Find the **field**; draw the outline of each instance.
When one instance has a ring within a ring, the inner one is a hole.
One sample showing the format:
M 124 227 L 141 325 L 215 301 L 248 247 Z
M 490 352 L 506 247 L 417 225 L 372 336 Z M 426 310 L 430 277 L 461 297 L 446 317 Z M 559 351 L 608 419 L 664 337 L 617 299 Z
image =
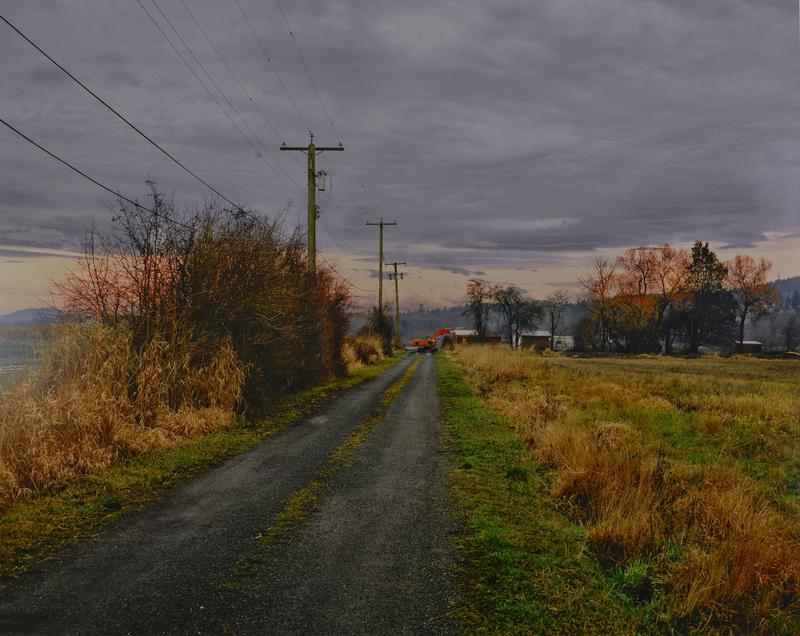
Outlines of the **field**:
M 37 348 L 43 336 L 43 331 L 39 328 L 0 328 L 0 387 L 8 386 L 25 368 L 33 364 L 37 358 Z
M 800 362 L 743 358 L 680 359 L 659 357 L 595 358 L 547 357 L 490 347 L 467 347 L 439 360 L 448 432 L 460 458 L 453 485 L 471 530 L 462 546 L 469 557 L 466 578 L 470 597 L 461 617 L 469 625 L 494 631 L 526 630 L 616 632 L 679 630 L 708 632 L 759 631 L 795 633 L 800 625 L 800 523 L 798 489 L 800 482 Z

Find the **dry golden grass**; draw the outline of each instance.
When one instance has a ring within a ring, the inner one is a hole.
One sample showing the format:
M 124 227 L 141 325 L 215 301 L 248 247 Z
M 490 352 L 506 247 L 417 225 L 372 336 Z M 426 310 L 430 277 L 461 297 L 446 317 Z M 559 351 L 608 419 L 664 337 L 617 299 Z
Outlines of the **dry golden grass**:
M 584 527 L 586 540 L 593 552 L 611 568 L 646 561 L 656 599 L 673 620 L 705 630 L 726 629 L 770 630 L 800 623 L 800 530 L 797 489 L 800 452 L 800 365 L 795 362 L 731 359 L 682 360 L 656 357 L 584 359 L 541 356 L 494 347 L 466 347 L 457 352 L 457 360 L 468 370 L 471 381 L 493 408 L 504 414 L 516 427 L 541 465 L 552 470 L 551 495 L 556 505 Z
M 351 374 L 364 367 L 377 362 L 385 358 L 383 351 L 383 345 L 379 336 L 362 336 L 352 337 L 346 337 L 342 346 L 342 358 L 345 364 L 347 374 Z
M 0 395 L 0 503 L 33 495 L 82 473 L 91 471 L 121 459 L 178 443 L 181 439 L 228 425 L 233 421 L 245 374 L 229 342 L 222 342 L 210 347 L 182 335 L 169 341 L 160 336 L 154 336 L 142 350 L 134 346 L 132 333 L 126 327 L 110 327 L 96 324 L 66 326 L 50 341 L 42 354 L 42 364 L 34 373 Z

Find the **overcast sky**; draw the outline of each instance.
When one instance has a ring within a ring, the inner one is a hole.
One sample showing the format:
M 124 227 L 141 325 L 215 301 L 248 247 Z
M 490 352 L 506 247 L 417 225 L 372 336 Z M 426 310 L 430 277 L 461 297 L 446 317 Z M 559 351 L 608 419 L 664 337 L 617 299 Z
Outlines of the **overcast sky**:
M 320 166 L 332 172 L 332 188 L 322 196 L 321 246 L 359 286 L 372 289 L 376 232 L 364 224 L 382 215 L 400 224 L 387 230 L 387 256 L 413 264 L 409 291 L 429 303 L 458 299 L 467 276 L 484 275 L 522 284 L 539 295 L 554 285 L 567 285 L 595 255 L 642 244 L 712 241 L 718 248 L 777 255 L 782 275 L 800 274 L 800 56 L 797 4 L 788 0 L 603 0 L 313 1 L 282 0 L 282 5 L 337 132 L 369 193 L 365 193 L 343 153 L 330 153 Z M 252 99 L 245 95 L 178 0 L 140 0 L 213 93 L 217 92 L 159 12 L 160 7 L 225 95 L 213 101 L 135 0 L 1 0 L 2 15 L 225 196 L 271 214 L 294 202 L 285 220 L 291 228 L 305 216 L 304 158 L 277 151 L 280 144 L 306 145 L 305 118 L 321 145 L 339 142 L 305 72 L 275 0 L 239 0 L 275 67 L 269 66 L 233 0 L 184 0 Z M 210 193 L 131 131 L 4 24 L 0 22 L 0 80 L 3 118 L 54 152 L 127 196 L 143 198 L 148 174 L 182 204 L 195 205 Z M 74 250 L 85 225 L 106 222 L 112 196 L 87 183 L 6 129 L 0 129 L 0 310 L 35 304 L 29 293 L 64 265 L 62 252 L 32 256 L 30 249 Z M 223 113 L 229 99 L 246 123 L 230 112 L 246 135 L 251 128 L 271 154 L 261 160 Z

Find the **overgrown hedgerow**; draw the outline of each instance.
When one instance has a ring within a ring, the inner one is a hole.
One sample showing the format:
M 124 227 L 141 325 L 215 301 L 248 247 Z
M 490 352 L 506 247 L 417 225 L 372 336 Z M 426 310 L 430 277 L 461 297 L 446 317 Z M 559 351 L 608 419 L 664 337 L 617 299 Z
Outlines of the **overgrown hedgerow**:
M 29 377 L 0 395 L 0 503 L 40 493 L 71 478 L 129 457 L 179 443 L 182 439 L 231 424 L 237 416 L 256 416 L 283 396 L 346 373 L 343 352 L 350 298 L 341 280 L 325 268 L 309 274 L 300 235 L 284 236 L 279 223 L 242 210 L 220 209 L 211 203 L 201 210 L 177 214 L 172 200 L 159 193 L 151 182 L 149 209 L 121 202 L 111 234 L 88 233 L 84 258 L 57 288 L 70 319 L 50 334 L 42 350 L 41 365 Z

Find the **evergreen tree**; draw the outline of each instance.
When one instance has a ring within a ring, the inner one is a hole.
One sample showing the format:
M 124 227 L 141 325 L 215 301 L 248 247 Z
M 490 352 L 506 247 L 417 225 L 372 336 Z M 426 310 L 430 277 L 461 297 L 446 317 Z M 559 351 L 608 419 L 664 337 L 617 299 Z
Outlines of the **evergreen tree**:
M 695 353 L 702 344 L 716 344 L 728 340 L 734 332 L 736 303 L 734 298 L 725 288 L 727 269 L 707 244 L 697 241 L 692 248 L 692 262 L 689 269 L 689 277 L 687 301 L 681 316 L 690 351 Z

